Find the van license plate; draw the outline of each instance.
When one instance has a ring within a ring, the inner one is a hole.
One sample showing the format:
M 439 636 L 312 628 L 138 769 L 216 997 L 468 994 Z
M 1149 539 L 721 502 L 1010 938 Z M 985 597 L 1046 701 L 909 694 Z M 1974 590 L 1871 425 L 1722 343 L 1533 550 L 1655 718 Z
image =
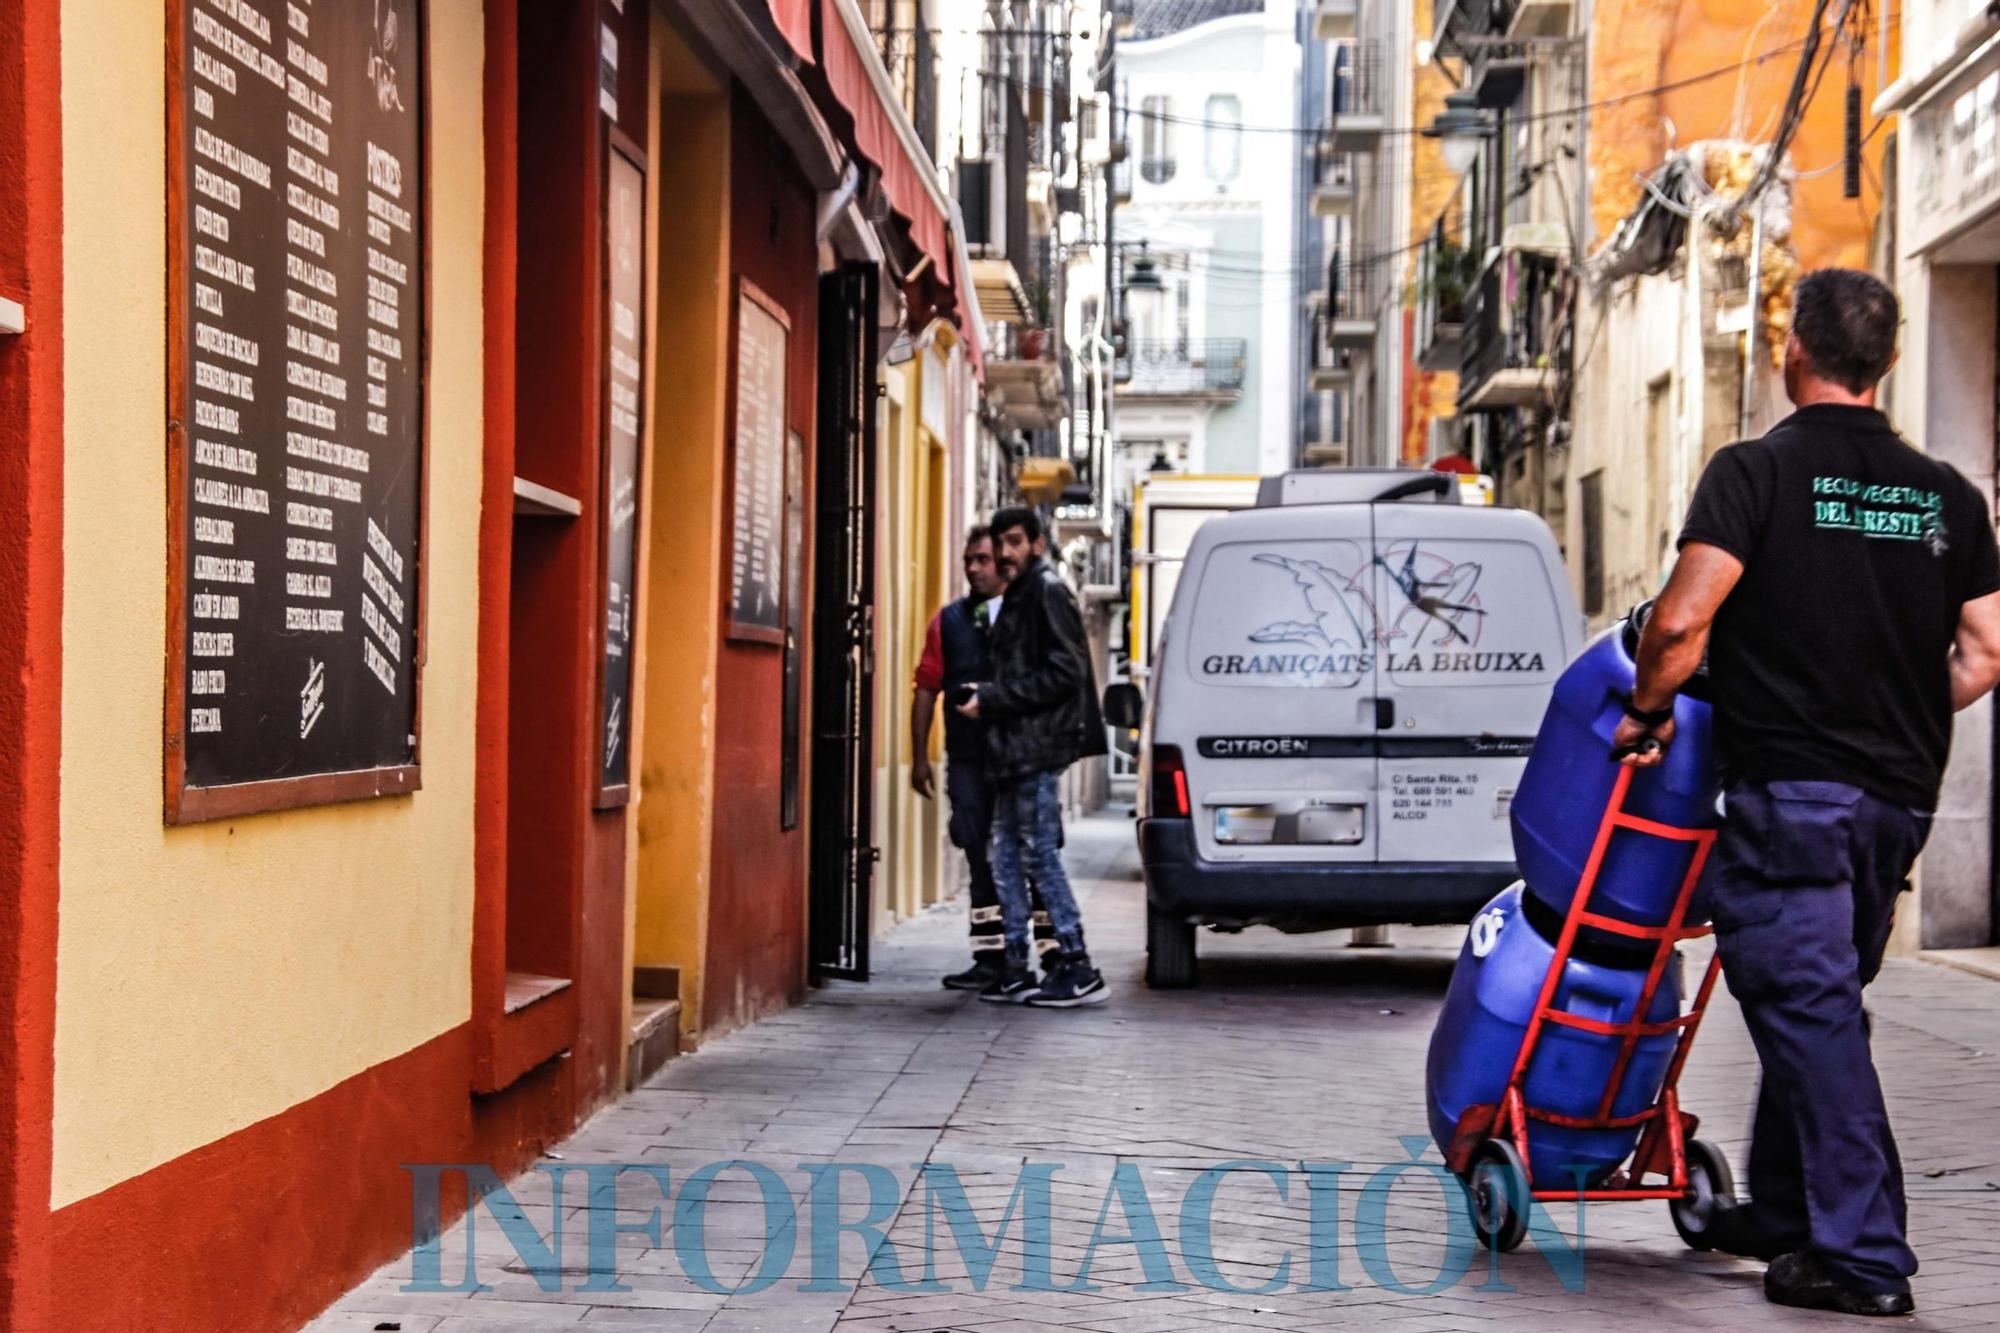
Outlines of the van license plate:
M 1292 812 L 1269 805 L 1220 806 L 1214 808 L 1215 834 L 1217 843 L 1235 845 L 1354 845 L 1365 840 L 1365 808 L 1358 805 L 1309 804 Z
M 1362 842 L 1365 835 L 1365 813 L 1363 807 L 1356 805 L 1313 805 L 1301 810 L 1297 818 L 1297 842 L 1303 844 L 1323 844 L 1350 845 Z
M 1267 845 L 1279 840 L 1276 835 L 1279 815 L 1269 806 L 1226 806 L 1215 808 L 1215 836 L 1218 843 L 1237 845 Z

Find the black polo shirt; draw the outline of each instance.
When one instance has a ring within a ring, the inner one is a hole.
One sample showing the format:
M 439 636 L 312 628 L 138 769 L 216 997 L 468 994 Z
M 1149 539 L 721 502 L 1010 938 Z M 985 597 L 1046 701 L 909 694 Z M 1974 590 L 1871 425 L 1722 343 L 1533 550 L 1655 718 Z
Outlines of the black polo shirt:
M 1874 408 L 1821 404 L 1800 409 L 1758 440 L 1731 445 L 1714 456 L 1701 479 L 1679 540 L 1716 546 L 1744 562 L 1744 575 L 1718 613 L 1709 651 L 1718 758 L 1729 780 L 1826 780 L 1852 784 L 1884 800 L 1922 809 L 1934 808 L 1950 743 L 1952 714 L 1948 657 L 1964 602 L 2000 590 L 2000 570 L 1989 501 L 1954 469 L 1913 449 Z

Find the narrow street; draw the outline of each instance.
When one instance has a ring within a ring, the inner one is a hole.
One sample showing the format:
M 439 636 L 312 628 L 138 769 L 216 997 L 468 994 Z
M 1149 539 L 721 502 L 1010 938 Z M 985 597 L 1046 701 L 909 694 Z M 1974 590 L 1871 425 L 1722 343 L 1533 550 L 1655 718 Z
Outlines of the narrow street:
M 667 1169 L 681 1221 L 652 1174 L 619 1175 L 617 1224 L 640 1227 L 660 1207 L 660 1235 L 617 1234 L 617 1290 L 587 1291 L 589 1222 L 580 1169 L 568 1173 L 557 1291 L 544 1290 L 486 1209 L 477 1213 L 473 1268 L 486 1290 L 412 1292 L 409 1255 L 357 1288 L 311 1328 L 446 1333 L 582 1326 L 813 1333 L 829 1330 L 1145 1333 L 1226 1327 L 1456 1329 L 1839 1325 L 1840 1319 L 1767 1306 L 1757 1264 L 1685 1250 L 1660 1204 L 1591 1206 L 1580 1270 L 1567 1258 L 1580 1224 L 1573 1206 L 1551 1212 L 1560 1238 L 1538 1234 L 1494 1267 L 1470 1245 L 1460 1201 L 1433 1170 L 1388 1168 L 1439 1159 L 1423 1127 L 1423 1058 L 1456 945 L 1456 930 L 1398 930 L 1392 950 L 1348 949 L 1344 935 L 1204 937 L 1201 989 L 1157 994 L 1143 987 L 1143 898 L 1128 820 L 1111 814 L 1072 827 L 1069 861 L 1115 996 L 1098 1009 L 1052 1012 L 986 1006 L 936 985 L 964 950 L 962 901 L 910 921 L 879 944 L 872 984 L 824 988 L 807 1002 L 672 1062 L 650 1085 L 592 1120 L 541 1168 L 616 1163 Z M 1990 1111 L 2000 1086 L 2000 1015 L 1989 982 L 1925 962 L 1892 960 L 1871 995 L 1876 1041 L 1909 1179 L 1912 1239 L 1922 1259 L 1915 1328 L 1988 1328 L 2000 1323 L 2000 1152 L 1992 1144 Z M 1732 1002 L 1719 995 L 1685 1080 L 1686 1102 L 1740 1168 L 1756 1063 Z M 918 1185 L 918 1166 L 950 1167 L 986 1243 L 993 1243 L 1024 1167 L 1053 1163 L 1046 1259 L 1037 1264 L 1016 1211 L 981 1290 L 974 1289 L 948 1191 Z M 814 1290 L 807 1164 L 874 1164 L 883 1196 L 870 1201 L 863 1172 L 843 1173 L 844 1223 L 886 1218 L 899 1269 L 846 1233 L 833 1290 Z M 684 1185 L 703 1166 L 733 1160 L 762 1164 L 801 1206 L 783 1279 L 738 1295 L 704 1289 L 685 1258 L 705 1257 L 715 1287 L 740 1287 L 759 1274 L 769 1222 L 759 1184 L 739 1166 L 720 1179 L 689 1237 Z M 1215 1195 L 1207 1245 L 1198 1234 L 1203 1170 L 1245 1158 L 1282 1168 L 1285 1190 L 1257 1171 L 1234 1173 Z M 550 1229 L 551 1178 L 539 1171 L 514 1181 L 512 1196 L 545 1240 Z M 1313 1231 L 1302 1163 L 1326 1163 L 1339 1224 Z M 434 1286 L 467 1287 L 464 1225 L 445 1235 Z M 1148 1209 L 1163 1239 L 1150 1253 L 1121 1239 L 1144 1231 Z M 1070 1288 L 1088 1257 L 1088 1291 Z

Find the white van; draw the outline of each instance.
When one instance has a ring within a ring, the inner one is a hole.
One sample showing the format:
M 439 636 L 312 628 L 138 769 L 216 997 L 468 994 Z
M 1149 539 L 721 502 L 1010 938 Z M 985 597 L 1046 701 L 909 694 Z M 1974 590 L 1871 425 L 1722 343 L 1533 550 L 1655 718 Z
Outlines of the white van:
M 1429 472 L 1354 469 L 1291 473 L 1264 481 L 1258 507 L 1208 519 L 1189 546 L 1143 701 L 1133 685 L 1107 690 L 1106 715 L 1115 725 L 1141 726 L 1139 837 L 1148 895 L 1148 983 L 1161 988 L 1195 983 L 1195 926 L 1271 925 L 1290 932 L 1373 924 L 1462 922 L 1515 877 L 1507 807 L 1557 677 L 1583 644 L 1584 627 L 1551 532 L 1527 512 L 1462 504 L 1456 479 Z

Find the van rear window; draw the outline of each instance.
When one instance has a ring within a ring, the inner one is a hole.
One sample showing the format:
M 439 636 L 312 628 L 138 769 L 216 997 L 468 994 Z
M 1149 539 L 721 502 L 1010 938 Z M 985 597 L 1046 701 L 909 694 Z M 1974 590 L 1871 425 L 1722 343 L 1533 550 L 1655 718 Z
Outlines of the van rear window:
M 1361 540 L 1280 540 L 1223 544 L 1211 550 L 1189 615 L 1175 614 L 1174 636 L 1186 644 L 1188 672 L 1199 683 L 1223 687 L 1354 688 L 1384 671 L 1398 687 L 1547 684 L 1564 667 L 1559 605 L 1536 547 L 1509 540 L 1400 538 L 1375 547 Z

